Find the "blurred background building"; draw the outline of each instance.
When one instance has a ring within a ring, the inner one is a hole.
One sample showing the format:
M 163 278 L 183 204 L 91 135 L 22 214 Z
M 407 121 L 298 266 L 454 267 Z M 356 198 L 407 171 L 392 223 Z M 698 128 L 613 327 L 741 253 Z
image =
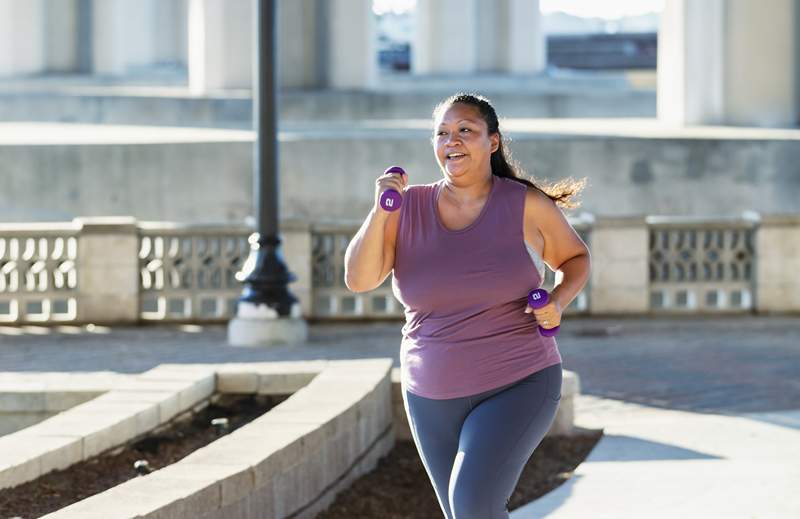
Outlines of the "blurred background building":
M 342 257 L 352 226 L 361 222 L 373 203 L 374 179 L 389 165 L 402 164 L 415 184 L 441 178 L 430 147 L 431 112 L 437 101 L 459 90 L 480 92 L 494 101 L 515 158 L 537 179 L 589 178 L 579 213 L 570 215 L 592 245 L 598 278 L 576 308 L 582 311 L 639 312 L 660 309 L 740 311 L 800 309 L 800 289 L 777 273 L 799 267 L 782 256 L 800 255 L 794 219 L 800 211 L 800 7 L 796 0 L 623 0 L 599 2 L 571 0 L 279 0 L 280 151 L 281 212 L 287 235 L 290 267 L 302 278 L 298 284 L 306 315 L 398 313 L 386 286 L 373 302 L 347 293 L 339 284 Z M 98 223 L 100 236 L 111 224 L 138 260 L 133 268 L 166 278 L 197 275 L 202 259 L 164 267 L 166 226 L 196 225 L 237 227 L 241 239 L 252 215 L 252 9 L 251 0 L 0 0 L 0 219 L 21 236 L 34 237 L 23 225 L 91 217 L 118 217 L 132 220 Z M 127 302 L 124 319 L 172 313 L 162 293 L 157 303 Z M 187 316 L 204 305 L 190 289 L 173 314 Z M 208 251 L 214 265 L 228 273 L 241 265 L 241 253 L 233 252 L 223 260 Z M 16 295 L 6 297 L 9 315 L 24 315 Z M 157 289 L 140 280 L 129 287 L 130 295 Z M 230 309 L 219 295 L 213 315 L 224 317 Z M 758 253 L 760 240 L 764 251 L 784 251 L 771 260 Z M 109 293 L 94 304 L 107 310 Z M 126 263 L 122 256 L 106 267 Z

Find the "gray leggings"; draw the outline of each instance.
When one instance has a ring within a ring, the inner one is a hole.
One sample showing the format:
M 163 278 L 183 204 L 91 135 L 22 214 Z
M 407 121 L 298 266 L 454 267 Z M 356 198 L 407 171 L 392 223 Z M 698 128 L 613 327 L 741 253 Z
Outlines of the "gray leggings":
M 448 519 L 494 519 L 509 518 L 507 504 L 527 462 L 552 425 L 559 405 L 562 381 L 562 365 L 559 363 L 536 372 L 512 383 L 474 395 L 449 399 L 430 399 L 402 390 L 405 408 L 414 441 L 432 484 L 444 515 Z

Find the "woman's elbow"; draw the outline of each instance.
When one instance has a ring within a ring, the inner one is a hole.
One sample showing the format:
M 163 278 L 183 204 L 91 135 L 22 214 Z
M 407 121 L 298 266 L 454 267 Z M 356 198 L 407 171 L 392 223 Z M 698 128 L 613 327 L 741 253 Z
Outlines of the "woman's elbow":
M 355 280 L 346 272 L 345 275 L 344 282 L 347 289 L 354 293 L 366 292 L 370 289 L 363 286 L 365 285 L 359 283 Z

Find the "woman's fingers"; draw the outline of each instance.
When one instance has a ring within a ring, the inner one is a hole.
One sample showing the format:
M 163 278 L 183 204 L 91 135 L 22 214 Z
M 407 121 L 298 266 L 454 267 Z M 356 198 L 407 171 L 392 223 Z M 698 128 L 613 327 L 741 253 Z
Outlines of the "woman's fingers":
M 538 309 L 534 309 L 528 305 L 526 305 L 525 313 L 533 313 L 538 323 L 539 324 L 549 328 L 560 325 L 560 317 L 550 305 Z

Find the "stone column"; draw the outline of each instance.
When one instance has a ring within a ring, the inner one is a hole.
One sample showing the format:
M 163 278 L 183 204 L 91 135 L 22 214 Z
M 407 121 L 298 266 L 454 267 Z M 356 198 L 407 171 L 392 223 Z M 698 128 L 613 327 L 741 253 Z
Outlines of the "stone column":
M 756 310 L 760 313 L 776 312 L 776 313 L 800 311 L 800 251 L 800 216 L 794 215 L 788 216 L 762 216 L 760 225 L 757 231 L 756 249 L 757 253 L 756 264 Z
M 598 217 L 591 231 L 592 257 L 591 301 L 590 310 L 592 314 L 612 314 L 645 313 L 649 311 L 649 232 L 645 217 Z
M 541 72 L 546 66 L 546 41 L 541 25 L 541 17 L 538 0 L 496 0 L 492 2 L 479 2 L 477 50 L 478 56 L 478 71 L 510 74 L 515 75 L 529 75 Z
M 507 19 L 509 45 L 508 56 L 508 65 L 506 71 L 512 74 L 526 75 L 539 73 L 544 70 L 547 64 L 546 53 L 546 40 L 542 26 L 539 0 L 508 0 L 510 16 Z
M 799 112 L 797 94 L 800 89 L 798 76 L 800 52 L 798 48 L 798 6 L 794 0 L 774 0 L 767 9 L 763 4 L 746 0 L 706 0 L 699 2 L 688 0 L 666 0 L 659 31 L 658 80 L 658 118 L 672 124 L 716 124 L 773 127 L 796 126 Z
M 82 226 L 78 240 L 78 310 L 77 321 L 97 323 L 133 323 L 139 320 L 139 280 L 138 251 L 139 243 L 137 221 L 132 217 L 96 217 L 94 218 L 75 218 L 75 222 Z
M 474 74 L 478 69 L 478 46 L 480 38 L 476 37 L 479 27 L 479 4 L 477 0 L 417 0 L 415 30 L 412 51 L 412 73 L 422 75 L 461 74 Z M 453 37 L 461 33 L 463 37 Z
M 4 77 L 33 74 L 42 72 L 45 67 L 45 17 L 43 0 L 0 0 L 0 77 Z
M 120 76 L 140 73 L 153 65 L 157 61 L 155 32 L 157 15 L 157 0 L 140 0 L 133 2 L 126 0 L 102 0 L 93 2 L 92 17 L 92 46 L 93 70 L 95 74 Z
M 313 301 L 313 289 L 312 282 L 313 272 L 312 226 L 306 221 L 300 220 L 288 220 L 281 222 L 280 229 L 282 241 L 283 257 L 291 259 L 291 271 L 297 276 L 297 280 L 290 285 L 291 292 L 298 298 L 303 318 L 312 317 Z
M 279 0 L 277 4 L 278 18 L 278 61 L 279 71 L 278 78 L 282 88 L 317 88 L 323 86 L 326 81 L 325 72 L 325 65 L 327 42 L 327 26 L 326 5 L 318 0 Z
M 154 61 L 158 66 L 182 69 L 187 67 L 188 37 L 188 0 L 159 0 L 155 6 Z
M 328 87 L 335 89 L 364 89 L 374 86 L 377 76 L 377 59 L 374 15 L 372 11 L 372 0 L 330 0 L 326 3 L 328 24 L 326 29 L 328 36 L 327 69 Z
M 241 88 L 248 89 L 252 88 L 252 77 L 253 27 L 252 4 L 251 0 L 189 0 L 188 15 L 189 22 L 188 31 L 189 47 L 188 51 L 189 73 L 189 84 L 192 91 L 201 92 L 220 89 Z
M 79 25 L 77 0 L 45 0 L 44 21 L 45 26 L 44 37 L 44 68 L 50 72 L 76 72 L 78 68 L 78 45 Z

